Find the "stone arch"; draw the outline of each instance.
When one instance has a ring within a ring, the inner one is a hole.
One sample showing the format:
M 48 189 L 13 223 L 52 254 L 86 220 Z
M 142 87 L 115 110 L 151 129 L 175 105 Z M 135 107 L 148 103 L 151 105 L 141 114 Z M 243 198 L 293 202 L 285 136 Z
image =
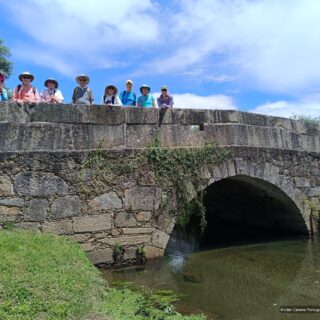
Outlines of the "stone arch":
M 195 193 L 203 191 L 215 183 L 216 183 L 225 179 L 254 179 L 255 182 L 260 189 L 265 188 L 262 186 L 267 185 L 272 188 L 272 192 L 278 192 L 281 198 L 286 199 L 291 205 L 292 210 L 297 214 L 300 221 L 301 233 L 309 233 L 309 215 L 305 209 L 304 204 L 304 200 L 306 196 L 303 191 L 296 187 L 292 177 L 282 174 L 281 173 L 282 168 L 271 163 L 267 163 L 259 162 L 255 159 L 250 160 L 243 158 L 235 158 L 227 160 L 220 165 L 215 166 L 211 171 L 207 168 L 202 168 L 202 182 L 194 188 Z M 156 229 L 153 236 L 153 245 L 164 250 L 166 246 L 176 222 L 176 218 L 164 213 L 158 217 L 156 224 Z

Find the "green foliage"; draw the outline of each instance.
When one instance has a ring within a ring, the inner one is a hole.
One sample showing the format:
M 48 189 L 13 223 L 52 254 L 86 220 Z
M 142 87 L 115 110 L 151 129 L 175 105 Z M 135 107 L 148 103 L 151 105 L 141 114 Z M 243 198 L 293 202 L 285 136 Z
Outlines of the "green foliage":
M 145 250 L 145 246 L 143 245 L 138 245 L 137 249 L 136 250 L 136 255 L 139 257 L 145 257 L 146 253 Z
M 137 152 L 114 160 L 107 157 L 106 153 L 99 148 L 89 154 L 83 166 L 83 170 L 88 168 L 93 169 L 93 186 L 100 186 L 103 180 L 106 183 L 114 183 L 121 176 L 134 174 L 138 177 L 144 177 L 146 173 L 153 172 L 157 183 L 162 188 L 162 198 L 160 206 L 160 211 L 165 210 L 169 210 L 173 203 L 176 203 L 177 211 L 177 224 L 184 225 L 188 223 L 192 215 L 198 215 L 202 231 L 206 226 L 205 209 L 202 203 L 202 194 L 196 192 L 196 185 L 201 182 L 201 175 L 204 168 L 212 169 L 216 165 L 224 161 L 228 155 L 228 151 L 223 148 L 219 148 L 213 143 L 199 147 L 179 148 L 172 148 L 162 147 L 158 136 L 154 141 L 147 146 L 143 151 Z M 82 179 L 80 181 L 84 191 L 88 191 Z
M 122 252 L 123 248 L 117 241 L 114 246 L 114 254 L 117 256 Z
M 136 319 L 151 320 L 159 319 L 178 320 L 199 320 L 204 318 L 195 316 L 183 316 L 176 314 L 171 317 L 174 312 L 170 305 L 174 300 L 168 292 L 156 292 L 148 302 L 149 289 L 144 289 L 142 293 L 138 292 L 135 286 L 129 283 L 118 284 L 115 289 L 108 289 L 98 270 L 93 266 L 79 246 L 68 239 L 60 236 L 22 231 L 13 231 L 1 230 L 0 235 L 0 320 L 73 320 L 89 319 L 132 320 Z M 144 316 L 140 314 L 148 314 L 151 316 Z
M 14 222 L 8 221 L 7 221 L 3 223 L 3 229 L 6 230 L 12 231 L 14 228 Z
M 0 320 L 69 319 L 84 319 L 85 315 L 99 309 L 97 303 L 102 301 L 104 297 L 105 284 L 98 272 L 91 264 L 79 246 L 64 238 L 52 235 L 45 235 L 36 233 L 17 231 L 0 231 L 0 316 Z
M 320 116 L 318 117 L 313 117 L 310 115 L 293 115 L 291 118 L 295 120 L 301 121 L 303 123 L 309 125 L 319 125 L 320 123 Z
M 205 320 L 205 316 L 183 316 L 176 311 L 173 304 L 179 300 L 179 298 L 173 291 L 167 290 L 151 290 L 145 287 L 138 288 L 134 284 L 117 282 L 112 284 L 115 288 L 109 290 L 106 306 L 107 313 L 111 318 L 113 320 Z
M 9 61 L 9 58 L 11 55 L 9 48 L 4 45 L 3 42 L 4 42 L 1 38 L 0 40 L 0 72 L 4 74 L 6 77 L 7 78 L 11 75 L 12 71 L 12 62 Z

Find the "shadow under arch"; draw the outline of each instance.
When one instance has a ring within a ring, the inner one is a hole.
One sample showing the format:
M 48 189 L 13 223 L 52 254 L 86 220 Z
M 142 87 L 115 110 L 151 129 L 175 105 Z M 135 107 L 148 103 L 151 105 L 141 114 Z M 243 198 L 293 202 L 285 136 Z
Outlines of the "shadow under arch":
M 284 238 L 303 235 L 304 236 L 308 235 L 308 229 L 302 214 L 293 200 L 283 191 L 278 187 L 271 183 L 261 179 L 244 175 L 238 175 L 226 178 L 213 183 L 206 188 L 203 200 L 206 211 L 207 227 L 201 238 L 201 245 L 208 245 L 221 241 L 226 242 L 242 242 L 254 240 L 266 240 Z
M 245 175 L 235 175 L 213 182 L 203 190 L 203 201 L 206 211 L 207 226 L 202 235 L 200 232 L 199 223 L 199 219 L 193 217 L 185 228 L 181 229 L 178 225 L 174 227 L 165 252 L 170 255 L 173 254 L 183 255 L 203 249 L 239 245 L 249 243 L 296 238 L 302 236 L 304 237 L 309 235 L 308 229 L 302 213 L 294 201 L 282 190 L 277 186 L 265 180 L 258 178 Z

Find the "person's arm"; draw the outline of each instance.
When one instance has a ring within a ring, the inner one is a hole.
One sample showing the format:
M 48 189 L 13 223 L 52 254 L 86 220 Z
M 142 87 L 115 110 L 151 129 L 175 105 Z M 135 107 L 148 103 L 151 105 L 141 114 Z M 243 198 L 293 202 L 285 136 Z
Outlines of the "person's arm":
M 119 97 L 119 96 L 116 95 L 114 103 L 116 104 L 114 105 L 123 106 L 123 104 Z
M 171 96 L 169 96 L 168 106 L 169 108 L 173 108 L 174 100 L 173 102 L 173 97 Z
M 12 99 L 14 101 L 18 101 L 19 100 L 19 96 L 18 87 L 15 87 Z
M 34 100 L 33 98 L 34 102 L 40 102 L 40 96 L 38 92 L 37 88 L 35 88 L 34 96 Z
M 64 103 L 64 98 L 61 91 L 59 90 L 57 90 L 54 96 L 56 102 L 59 103 Z
M 157 108 L 157 103 L 156 99 L 152 96 L 152 102 L 153 108 Z
M 138 107 L 141 108 L 142 108 L 142 105 L 140 97 L 138 97 L 137 102 Z
M 7 90 L 3 87 L 1 87 L 0 96 L 1 94 L 1 101 L 8 101 L 8 97 Z

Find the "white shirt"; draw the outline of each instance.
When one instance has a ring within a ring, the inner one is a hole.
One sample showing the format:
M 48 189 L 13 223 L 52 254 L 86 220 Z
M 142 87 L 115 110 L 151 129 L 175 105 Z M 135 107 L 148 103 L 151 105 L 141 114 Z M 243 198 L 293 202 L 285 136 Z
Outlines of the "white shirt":
M 114 102 L 113 104 L 112 102 L 112 98 L 113 96 L 111 95 L 106 95 L 104 100 L 104 97 L 102 97 L 102 104 L 104 104 L 116 106 L 123 106 L 123 105 L 119 97 L 117 96 L 119 95 L 114 96 Z
M 58 102 L 59 103 L 63 103 L 64 101 L 63 95 L 62 94 L 60 90 L 56 89 L 52 90 L 48 88 L 43 90 L 40 96 L 42 102 L 49 102 L 53 96 Z

